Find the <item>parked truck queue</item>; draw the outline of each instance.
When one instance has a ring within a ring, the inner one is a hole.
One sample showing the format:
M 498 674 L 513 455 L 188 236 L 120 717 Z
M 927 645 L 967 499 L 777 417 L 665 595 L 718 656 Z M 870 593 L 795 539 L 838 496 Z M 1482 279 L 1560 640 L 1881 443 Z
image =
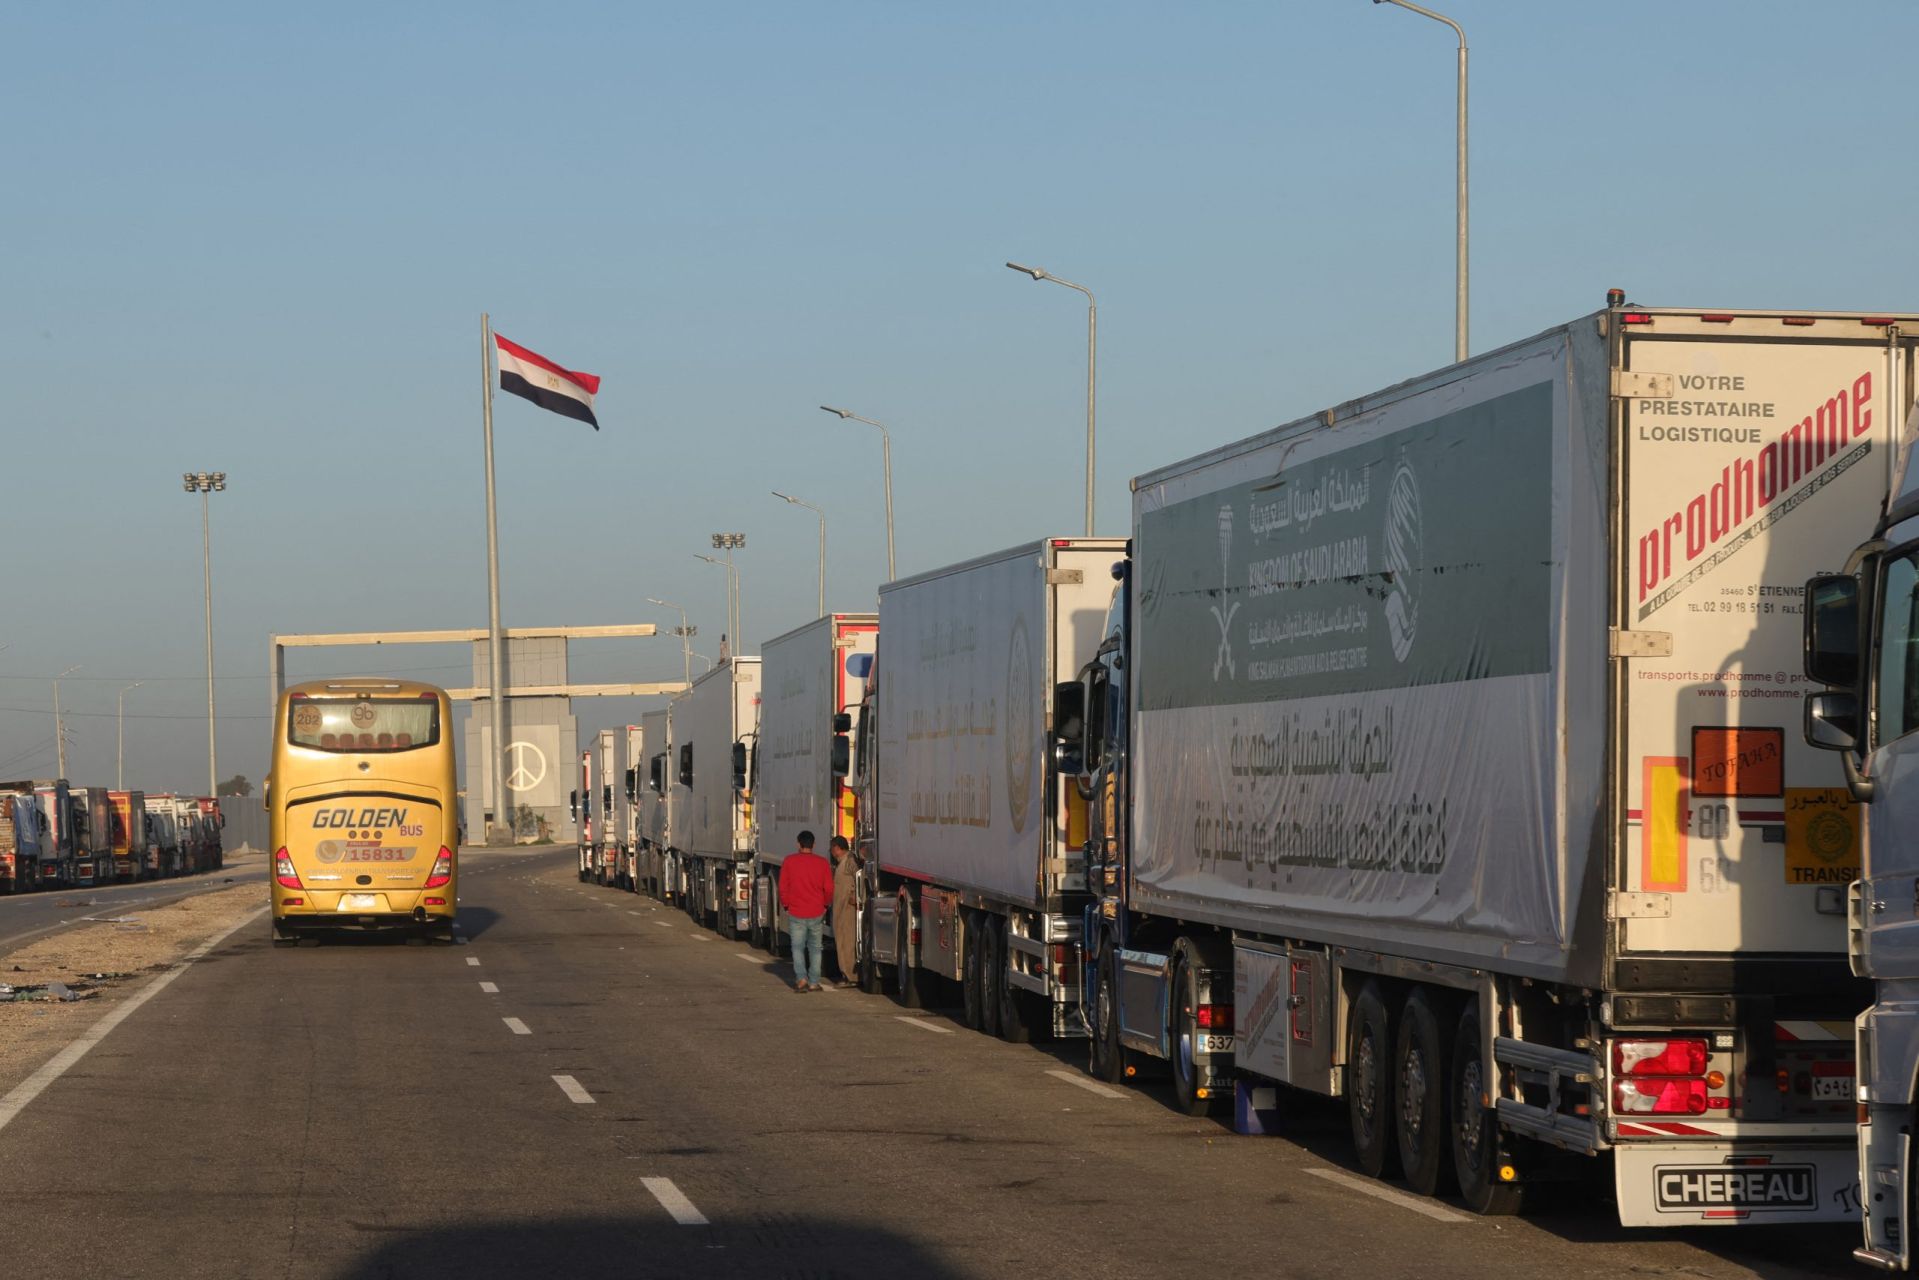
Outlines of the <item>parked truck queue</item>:
M 1308 1094 L 1343 1103 L 1359 1168 L 1488 1215 L 1515 1213 L 1545 1183 L 1598 1183 L 1628 1228 L 1868 1221 L 1867 1262 L 1905 1269 L 1919 1042 L 1906 953 L 1915 871 L 1899 842 L 1909 710 L 1919 480 L 1908 478 L 1918 316 L 1632 307 L 1615 291 L 1600 312 L 1135 477 L 1125 538 L 1050 537 L 877 586 L 878 612 L 816 618 L 715 669 L 582 762 L 582 798 L 623 779 L 586 815 L 615 849 L 582 856 L 581 874 L 677 903 L 719 932 L 779 951 L 778 868 L 800 829 L 851 839 L 862 870 L 855 981 L 906 1006 L 950 1006 L 967 1026 L 1008 1040 L 1083 1039 L 1089 1072 L 1108 1083 L 1168 1080 L 1176 1106 L 1261 1133 Z M 1865 840 L 1864 802 L 1884 824 Z
M 0 895 L 43 889 L 85 888 L 191 874 L 220 868 L 225 864 L 221 833 L 226 822 L 217 799 L 72 784 L 62 778 L 0 782 Z

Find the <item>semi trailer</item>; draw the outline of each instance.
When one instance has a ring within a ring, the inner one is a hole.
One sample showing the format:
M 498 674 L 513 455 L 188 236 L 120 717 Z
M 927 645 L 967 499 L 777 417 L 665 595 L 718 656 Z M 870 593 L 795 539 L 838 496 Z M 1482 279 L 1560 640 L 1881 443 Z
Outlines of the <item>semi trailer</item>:
M 1512 1212 L 1528 1183 L 1609 1164 L 1620 1221 L 1628 1227 L 1850 1220 L 1859 1214 L 1849 1029 L 1867 994 L 1846 968 L 1845 885 L 1857 869 L 1856 821 L 1839 764 L 1786 732 L 1803 699 L 1799 591 L 1809 574 L 1845 564 L 1860 511 L 1879 508 L 1889 484 L 1894 426 L 1913 399 L 1911 344 L 1897 318 L 1864 314 L 1636 308 L 1615 293 L 1600 313 L 1134 479 L 1130 554 L 1110 558 L 1117 587 L 1094 659 L 1054 696 L 1055 745 L 1089 803 L 1082 990 L 1094 1073 L 1113 1082 L 1160 1062 L 1185 1109 L 1283 1107 L 1296 1092 L 1344 1098 L 1360 1167 L 1432 1195 L 1454 1187 L 1480 1213 Z
M 761 658 L 729 656 L 672 699 L 672 759 L 670 826 L 674 865 L 673 890 L 688 913 L 730 938 L 747 931 L 750 908 L 748 870 L 752 853 L 752 800 L 749 783 L 760 696 Z

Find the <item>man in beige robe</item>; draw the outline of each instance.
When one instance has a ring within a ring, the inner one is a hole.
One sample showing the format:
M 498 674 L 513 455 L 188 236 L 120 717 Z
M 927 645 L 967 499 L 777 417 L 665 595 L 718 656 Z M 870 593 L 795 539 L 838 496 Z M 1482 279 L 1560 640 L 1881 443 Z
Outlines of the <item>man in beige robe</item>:
M 858 919 L 857 907 L 858 861 L 852 856 L 848 842 L 844 837 L 834 836 L 830 842 L 831 857 L 834 865 L 832 915 L 832 924 L 836 955 L 840 971 L 839 986 L 853 986 L 856 978 Z

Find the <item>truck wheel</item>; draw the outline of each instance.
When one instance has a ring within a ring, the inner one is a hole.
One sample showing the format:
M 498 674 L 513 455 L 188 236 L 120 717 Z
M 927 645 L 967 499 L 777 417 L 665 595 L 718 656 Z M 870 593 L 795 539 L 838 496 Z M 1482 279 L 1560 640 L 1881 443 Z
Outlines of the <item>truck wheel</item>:
M 1026 1044 L 1032 1040 L 1035 1018 L 1031 993 L 1013 984 L 1010 977 L 1012 969 L 1011 921 L 999 917 L 996 921 L 996 938 L 998 942 L 998 965 L 995 986 L 998 1005 L 999 1036 L 1003 1041 L 1015 1044 Z
M 1168 1013 L 1168 1038 L 1172 1056 L 1172 1073 L 1177 1109 L 1187 1116 L 1198 1117 L 1208 1114 L 1213 1106 L 1212 1099 L 1199 1096 L 1199 1074 L 1195 1057 L 1195 1049 L 1200 1034 L 1197 1016 L 1197 982 L 1189 956 L 1182 949 L 1176 961 Z
M 1376 983 L 1368 981 L 1351 1009 L 1347 1050 L 1346 1079 L 1352 1137 L 1359 1166 L 1368 1175 L 1379 1179 L 1391 1175 L 1389 1165 L 1396 1154 L 1393 1132 L 1393 1068 L 1395 1043 L 1389 1013 Z
M 1004 949 L 1003 920 L 996 916 L 982 912 L 980 916 L 981 947 L 979 957 L 980 979 L 980 1030 L 990 1036 L 1000 1035 L 1005 962 Z
M 756 876 L 753 881 L 748 944 L 754 949 L 764 950 L 768 948 L 770 941 L 768 926 L 762 922 L 762 907 L 767 881 L 765 876 Z
M 970 1029 L 978 1030 L 982 1029 L 983 1009 L 980 956 L 983 940 L 983 916 L 970 910 L 964 913 L 961 933 L 965 950 L 962 959 L 962 1002 L 963 1022 Z
M 916 968 L 910 957 L 910 903 L 902 896 L 896 919 L 896 959 L 893 990 L 894 1000 L 903 1008 L 916 1009 L 923 1007 Z
M 1395 1058 L 1396 1137 L 1401 1166 L 1410 1189 L 1431 1197 L 1449 1189 L 1450 1095 L 1448 1084 L 1451 1056 L 1432 995 L 1422 990 L 1413 992 L 1405 1004 L 1400 1021 Z
M 1116 958 L 1103 953 L 1098 960 L 1096 992 L 1089 1029 L 1091 1046 L 1089 1072 L 1094 1078 L 1109 1083 L 1118 1083 L 1124 1080 L 1126 1055 L 1118 1036 Z
M 717 877 L 714 919 L 714 929 L 722 939 L 731 940 L 737 938 L 737 890 L 734 871 L 722 868 Z
M 1500 1157 L 1497 1117 L 1492 1105 L 1492 1076 L 1483 1060 L 1481 1023 L 1476 999 L 1461 1012 L 1454 1034 L 1448 1087 L 1452 1106 L 1450 1127 L 1452 1164 L 1462 1197 L 1470 1210 L 1484 1216 L 1512 1216 L 1522 1208 L 1523 1191 L 1520 1184 L 1500 1181 L 1497 1174 Z

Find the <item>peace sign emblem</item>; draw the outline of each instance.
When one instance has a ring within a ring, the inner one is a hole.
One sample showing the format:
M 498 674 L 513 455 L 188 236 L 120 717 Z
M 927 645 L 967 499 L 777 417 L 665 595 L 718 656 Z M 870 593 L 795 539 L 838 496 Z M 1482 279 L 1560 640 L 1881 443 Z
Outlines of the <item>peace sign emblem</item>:
M 508 770 L 506 784 L 508 790 L 518 793 L 530 791 L 545 779 L 547 768 L 546 758 L 537 746 L 530 742 L 516 740 L 508 744 L 507 751 Z

